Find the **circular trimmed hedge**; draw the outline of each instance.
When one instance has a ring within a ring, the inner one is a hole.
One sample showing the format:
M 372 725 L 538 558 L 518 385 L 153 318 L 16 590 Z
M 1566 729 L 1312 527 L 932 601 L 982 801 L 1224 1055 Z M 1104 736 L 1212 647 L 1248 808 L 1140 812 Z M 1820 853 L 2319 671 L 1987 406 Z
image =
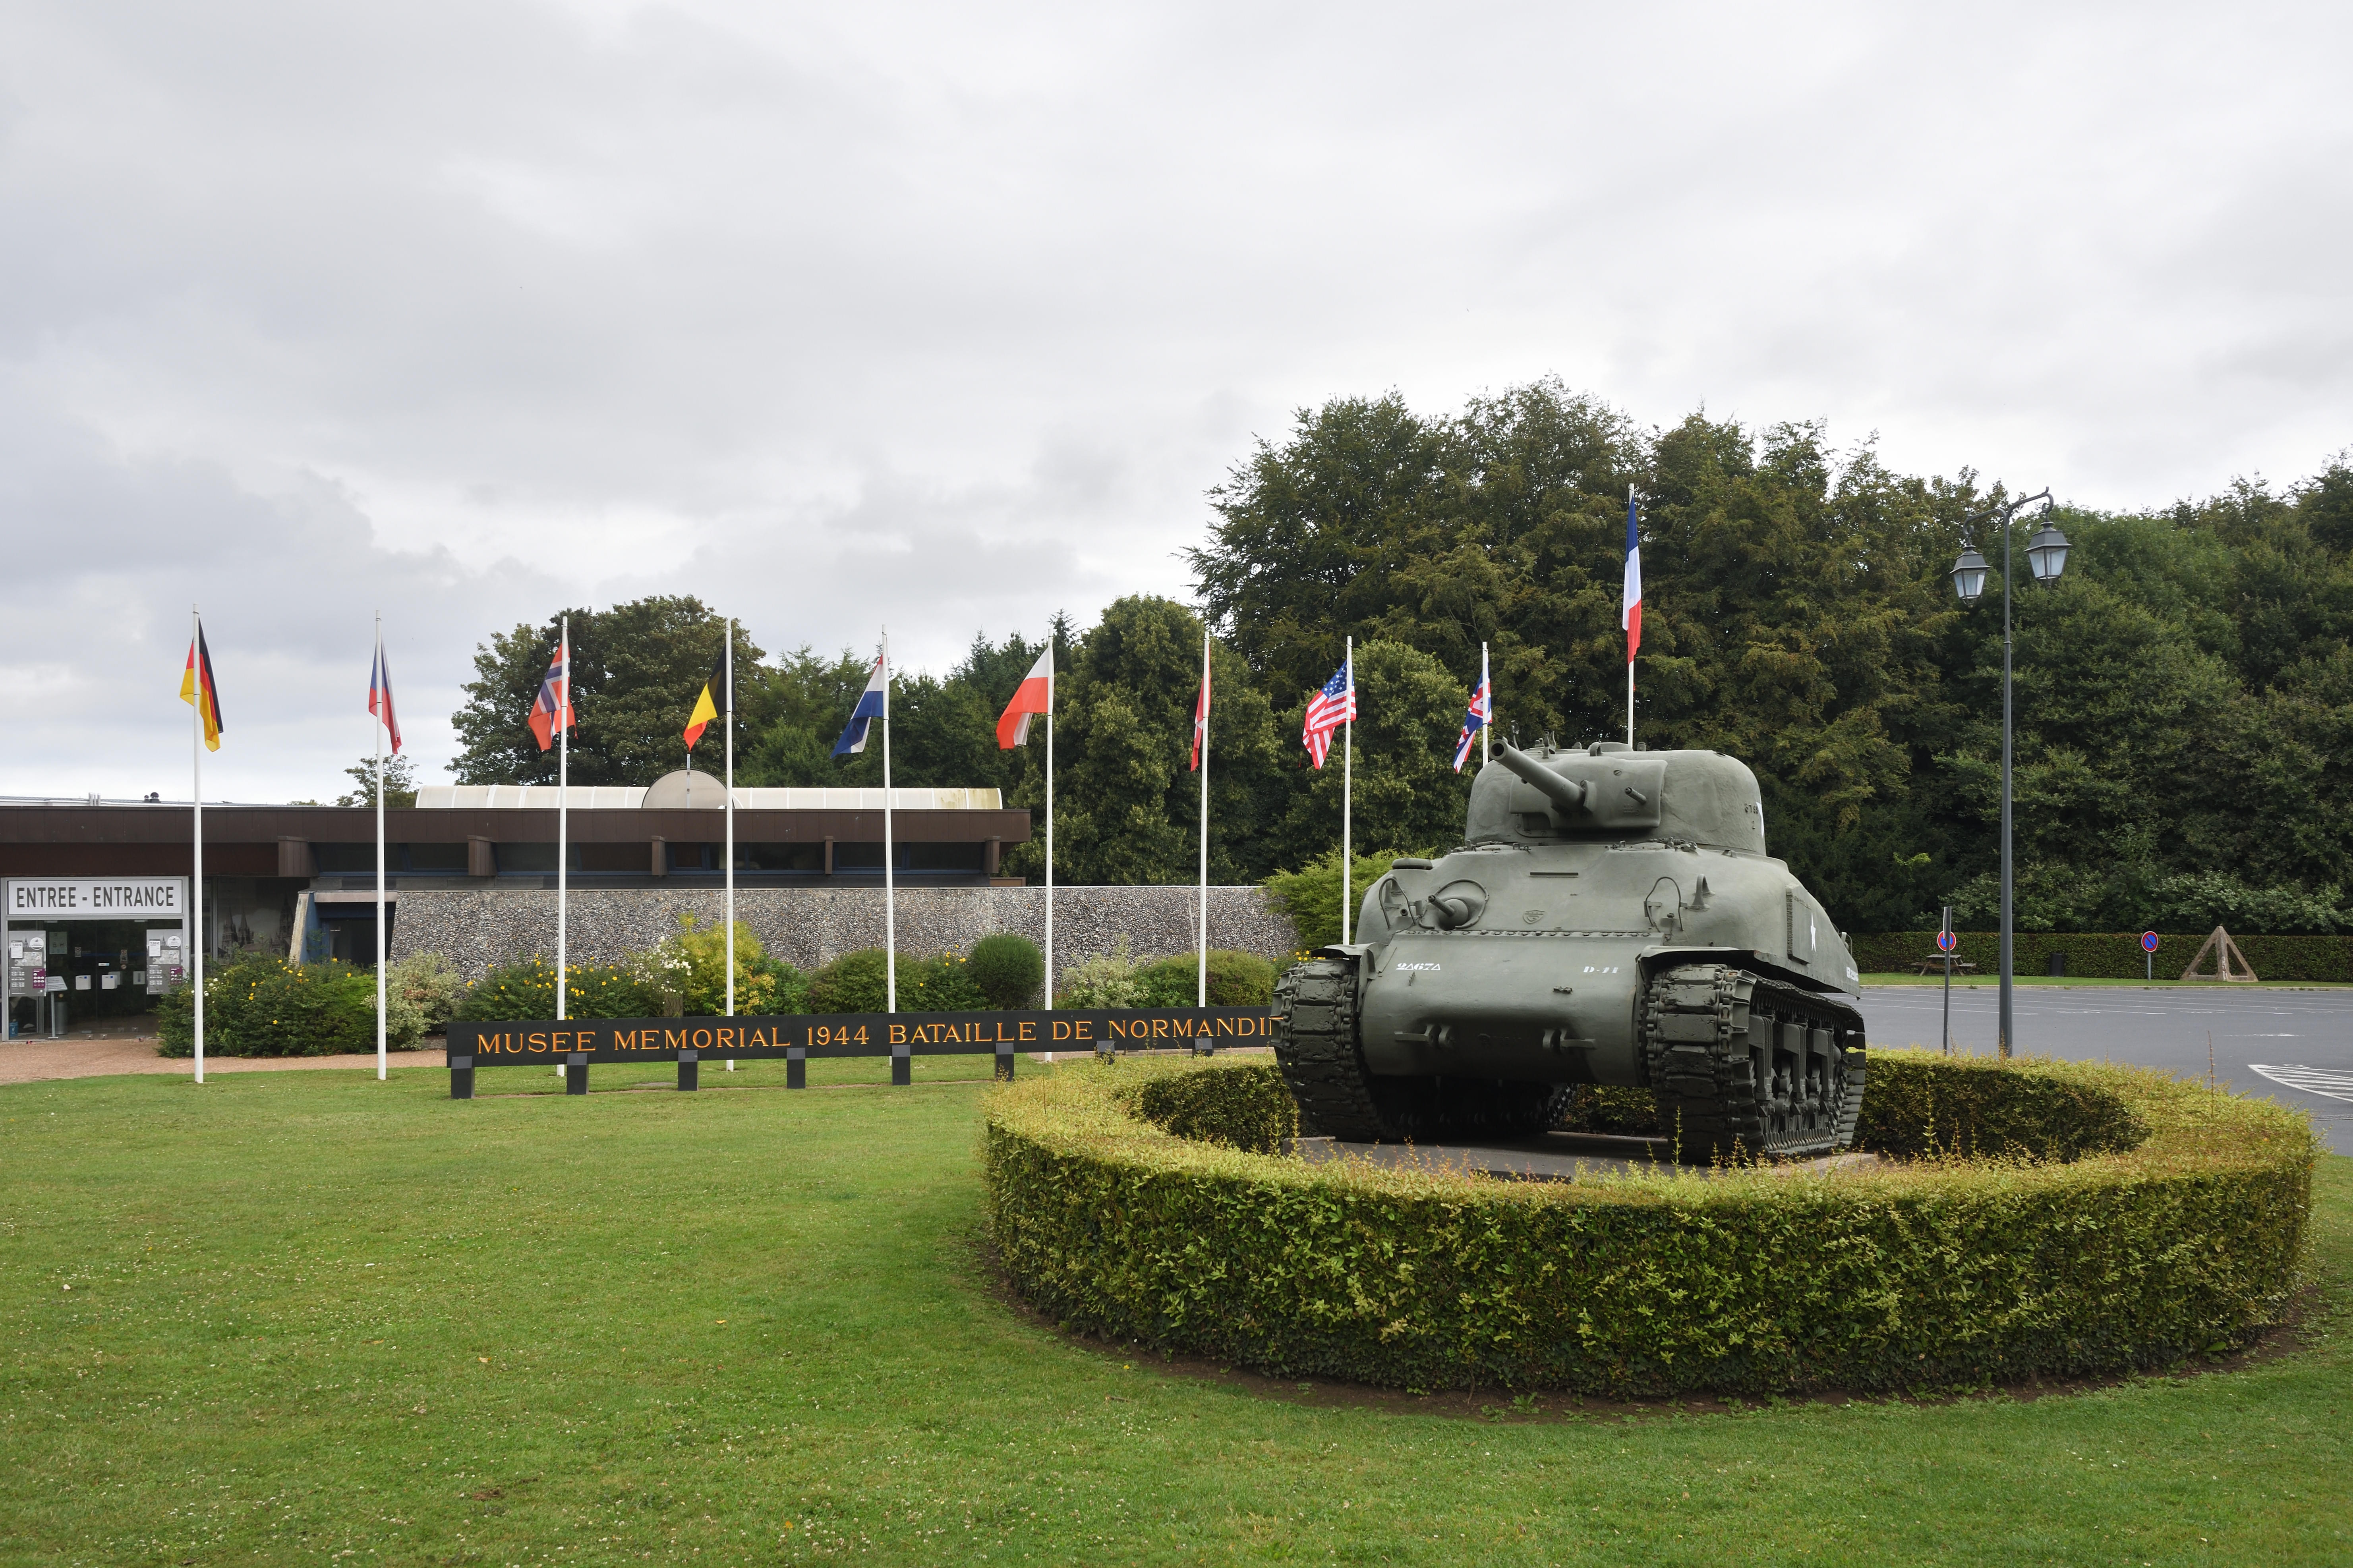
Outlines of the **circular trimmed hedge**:
M 1903 1162 L 1821 1174 L 1742 1169 L 1700 1174 L 1662 1170 L 1565 1184 L 1507 1182 L 1339 1162 L 1312 1166 L 1276 1152 L 1297 1130 L 1297 1110 L 1271 1066 L 1130 1062 L 1071 1068 L 991 1090 L 983 1148 L 988 1222 L 1001 1261 L 1024 1298 L 1070 1328 L 1260 1368 L 1409 1388 L 1554 1388 L 1601 1394 L 1934 1388 L 2157 1367 L 2241 1345 L 2281 1316 L 2303 1273 L 2315 1140 L 2301 1115 L 2145 1070 L 2093 1064 L 1956 1060 L 1919 1051 L 1871 1052 L 1871 1107 L 1858 1141 Z

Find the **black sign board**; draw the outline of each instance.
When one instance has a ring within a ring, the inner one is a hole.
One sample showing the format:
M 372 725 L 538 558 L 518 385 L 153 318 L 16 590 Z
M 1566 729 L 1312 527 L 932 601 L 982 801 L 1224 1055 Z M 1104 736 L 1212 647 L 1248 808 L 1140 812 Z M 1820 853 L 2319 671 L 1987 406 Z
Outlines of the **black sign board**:
M 564 1066 L 569 1092 L 586 1093 L 587 1067 L 596 1063 L 675 1061 L 681 1089 L 697 1087 L 697 1066 L 703 1057 L 738 1059 L 786 1058 L 789 1087 L 804 1087 L 803 1063 L 809 1058 L 893 1058 L 893 1083 L 909 1083 L 913 1055 L 994 1055 L 1001 1076 L 1010 1077 L 1014 1053 L 1028 1050 L 1126 1050 L 1187 1048 L 1207 1052 L 1225 1046 L 1270 1044 L 1271 1015 L 1265 1007 L 713 1016 L 481 1022 L 451 1021 L 446 1047 L 453 1098 L 471 1098 L 474 1068 L 507 1066 Z

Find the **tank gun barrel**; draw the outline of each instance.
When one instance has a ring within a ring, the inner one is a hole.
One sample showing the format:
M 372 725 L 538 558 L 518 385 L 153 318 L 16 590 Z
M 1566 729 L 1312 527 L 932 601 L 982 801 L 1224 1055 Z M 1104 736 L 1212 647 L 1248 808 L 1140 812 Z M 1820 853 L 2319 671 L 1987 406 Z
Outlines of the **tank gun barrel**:
M 1539 791 L 1565 811 L 1582 811 L 1588 805 L 1588 785 L 1583 782 L 1568 778 L 1506 742 L 1498 742 L 1499 761 L 1511 772 Z

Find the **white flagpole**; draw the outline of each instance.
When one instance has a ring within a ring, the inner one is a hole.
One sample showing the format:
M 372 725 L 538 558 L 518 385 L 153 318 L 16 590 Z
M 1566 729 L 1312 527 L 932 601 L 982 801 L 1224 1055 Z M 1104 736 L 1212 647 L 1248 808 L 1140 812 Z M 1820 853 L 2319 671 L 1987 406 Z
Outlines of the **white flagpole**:
M 1343 946 L 1348 943 L 1351 931 L 1350 906 L 1352 889 L 1352 799 L 1353 717 L 1345 722 L 1344 737 L 1344 797 L 1343 838 L 1341 863 L 1343 886 L 1340 903 L 1341 940 Z M 1353 678 L 1353 636 L 1346 639 L 1345 659 L 1345 687 L 1350 711 L 1354 711 L 1356 698 Z
M 1198 716 L 1201 784 L 1200 799 L 1198 987 L 1197 1006 L 1207 1007 L 1208 859 L 1209 802 L 1209 784 L 1210 632 L 1205 622 L 1200 711 Z
M 886 1011 L 895 1013 L 895 880 L 892 804 L 890 713 L 891 672 L 888 658 L 887 626 L 882 630 L 881 658 L 882 675 L 883 783 L 884 862 L 886 896 Z
M 377 1063 L 379 1082 L 387 1079 L 387 1063 L 385 899 L 385 820 L 384 747 L 385 713 L 379 711 L 375 716 L 376 845 L 375 849 L 376 890 L 375 906 L 377 1037 Z M 375 667 L 372 673 L 372 685 L 384 680 L 381 612 L 376 613 Z
M 1489 708 L 1481 733 L 1482 766 L 1491 760 L 1491 739 L 1495 721 L 1493 698 L 1489 668 L 1488 644 L 1482 642 L 1482 689 L 1487 693 Z
M 193 740 L 193 864 L 188 936 L 194 987 L 194 1081 L 200 1086 L 204 1081 L 206 1037 L 203 921 L 202 916 L 203 843 L 201 774 L 204 732 L 204 704 L 207 700 L 205 665 L 202 658 L 200 612 L 192 605 L 192 658 L 195 703 Z
M 725 1014 L 732 1018 L 735 1013 L 733 831 L 732 711 L 733 695 L 733 618 L 726 623 L 727 643 L 723 657 L 725 688 L 722 718 L 726 738 L 725 790 L 725 960 L 727 971 L 725 989 Z M 731 1056 L 726 1062 L 727 1071 L 735 1071 L 735 1061 Z
M 1053 964 L 1054 897 L 1054 690 L 1053 637 L 1050 631 L 1048 689 L 1049 704 L 1046 716 L 1046 813 L 1045 1008 L 1053 1009 L 1055 973 Z
M 568 907 L 568 734 L 572 711 L 567 616 L 561 622 L 559 657 L 561 664 L 558 709 L 554 717 L 559 724 L 559 827 L 558 864 L 559 922 L 557 963 L 555 979 L 556 1021 L 566 1020 Z

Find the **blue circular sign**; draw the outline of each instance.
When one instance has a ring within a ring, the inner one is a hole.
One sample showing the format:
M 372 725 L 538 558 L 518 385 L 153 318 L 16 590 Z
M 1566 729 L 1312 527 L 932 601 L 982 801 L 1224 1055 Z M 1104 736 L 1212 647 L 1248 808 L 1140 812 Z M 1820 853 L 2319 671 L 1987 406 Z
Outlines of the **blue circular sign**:
M 1957 945 L 1957 935 L 1949 931 L 1938 932 L 1936 941 L 1940 951 L 1949 953 L 1954 951 Z
M 2158 949 L 2159 942 L 2158 934 L 2154 931 L 2146 931 L 2141 936 L 2140 942 L 2146 952 L 2153 953 Z

